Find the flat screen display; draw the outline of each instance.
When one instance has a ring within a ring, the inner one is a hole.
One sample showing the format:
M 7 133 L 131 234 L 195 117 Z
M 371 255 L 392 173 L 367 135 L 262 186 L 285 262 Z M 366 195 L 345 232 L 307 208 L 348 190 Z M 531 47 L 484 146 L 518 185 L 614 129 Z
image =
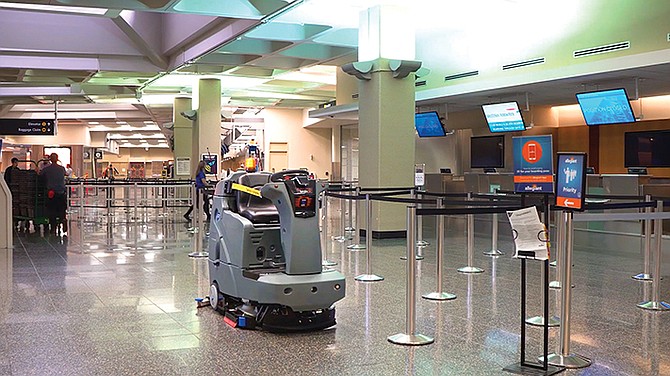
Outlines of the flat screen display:
M 626 132 L 624 138 L 624 167 L 670 167 L 670 131 L 646 131 L 642 132 Z
M 419 137 L 438 137 L 447 136 L 443 125 L 436 111 L 431 112 L 427 112 L 419 113 L 415 114 L 415 127 L 417 131 Z
M 629 101 L 625 89 L 621 88 L 609 90 L 581 93 L 575 94 L 587 125 L 618 124 L 635 122 L 635 118 Z
M 586 158 L 586 154 L 582 153 L 558 153 L 556 185 L 556 206 L 577 210 L 583 210 L 584 206 Z
M 507 103 L 488 104 L 482 106 L 483 111 L 490 131 L 493 133 L 506 132 L 522 131 L 526 129 L 524 123 L 519 107 L 517 102 L 505 102 Z
M 471 168 L 504 168 L 504 136 L 500 135 L 501 136 L 471 137 Z

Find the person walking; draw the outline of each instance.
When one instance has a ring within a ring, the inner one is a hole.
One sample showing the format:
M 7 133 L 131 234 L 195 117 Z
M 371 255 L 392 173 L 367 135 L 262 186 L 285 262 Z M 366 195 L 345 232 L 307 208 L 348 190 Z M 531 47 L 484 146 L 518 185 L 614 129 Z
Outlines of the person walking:
M 59 224 L 62 224 L 62 232 L 67 233 L 67 223 L 66 214 L 67 202 L 65 180 L 66 171 L 64 167 L 58 164 L 58 154 L 52 153 L 49 157 L 50 163 L 39 172 L 40 176 L 44 179 L 47 192 L 47 196 L 46 207 L 49 220 L 49 234 L 57 236 Z
M 196 195 L 197 198 L 201 198 L 203 201 L 203 211 L 205 212 L 207 219 L 205 220 L 210 221 L 211 217 L 209 207 L 209 198 L 205 190 L 209 185 L 206 180 L 205 171 L 205 167 L 206 163 L 202 160 L 201 160 L 198 165 L 195 177 Z M 184 215 L 184 218 L 189 221 L 191 220 L 190 215 L 192 212 L 194 207 L 192 204 Z

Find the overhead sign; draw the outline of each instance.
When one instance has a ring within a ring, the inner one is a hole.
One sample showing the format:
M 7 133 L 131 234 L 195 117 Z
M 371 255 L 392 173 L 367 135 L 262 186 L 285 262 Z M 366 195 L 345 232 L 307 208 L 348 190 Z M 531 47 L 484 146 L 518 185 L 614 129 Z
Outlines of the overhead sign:
M 544 136 L 533 136 L 513 137 L 514 175 L 514 192 L 523 193 L 539 192 L 544 193 L 553 193 L 554 184 L 553 179 L 553 161 L 552 138 L 551 134 Z
M 586 168 L 586 153 L 558 153 L 556 188 L 556 206 L 577 210 L 583 210 L 586 186 L 586 176 L 585 172 Z
M 0 119 L 0 135 L 23 136 L 54 136 L 56 132 L 55 131 L 54 120 L 24 119 Z
M 95 160 L 99 160 L 103 158 L 103 152 L 100 150 L 95 150 L 94 154 L 94 158 Z
M 202 154 L 202 159 L 205 163 L 205 173 L 208 174 L 217 175 L 218 173 L 218 155 L 214 154 Z

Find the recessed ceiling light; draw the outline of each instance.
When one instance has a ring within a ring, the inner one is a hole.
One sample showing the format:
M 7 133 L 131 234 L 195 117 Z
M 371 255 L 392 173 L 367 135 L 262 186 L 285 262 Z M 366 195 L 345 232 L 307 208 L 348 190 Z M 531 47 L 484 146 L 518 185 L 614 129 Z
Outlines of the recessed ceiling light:
M 33 10 L 66 13 L 88 14 L 93 15 L 103 15 L 109 10 L 102 8 L 78 7 L 63 6 L 43 5 L 35 4 L 13 3 L 5 3 L 0 3 L 0 8 L 7 8 L 23 10 Z

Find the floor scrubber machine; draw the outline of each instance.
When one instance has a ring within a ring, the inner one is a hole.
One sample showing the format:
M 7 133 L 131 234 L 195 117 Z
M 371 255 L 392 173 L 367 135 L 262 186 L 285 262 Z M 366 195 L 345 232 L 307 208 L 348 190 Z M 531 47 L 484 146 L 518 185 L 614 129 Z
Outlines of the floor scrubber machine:
M 318 196 L 327 185 L 309 178 L 308 172 L 301 170 L 289 170 L 276 173 L 238 171 L 217 184 L 214 195 L 209 241 L 210 306 L 226 315 L 224 321 L 233 327 L 250 328 L 260 327 L 269 331 L 304 331 L 324 329 L 335 325 L 335 302 L 345 297 L 345 278 L 339 271 L 322 270 L 322 263 L 318 216 Z

